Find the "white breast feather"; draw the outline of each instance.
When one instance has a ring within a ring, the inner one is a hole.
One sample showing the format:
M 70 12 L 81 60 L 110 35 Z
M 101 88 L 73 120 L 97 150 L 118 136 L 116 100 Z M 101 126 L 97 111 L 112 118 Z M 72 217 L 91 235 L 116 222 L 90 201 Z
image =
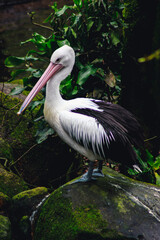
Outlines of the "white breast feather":
M 109 148 L 111 142 L 115 140 L 114 134 L 110 131 L 105 131 L 102 125 L 98 123 L 96 119 L 92 117 L 70 111 L 77 109 L 77 106 L 82 109 L 88 108 L 93 110 L 102 112 L 103 110 L 98 108 L 97 104 L 96 104 L 89 99 L 83 98 L 76 99 L 67 101 L 63 100 L 62 104 L 57 106 L 53 108 L 48 102 L 45 102 L 45 106 L 44 111 L 45 118 L 48 122 L 62 139 L 73 148 L 89 158 L 88 156 L 93 159 L 105 159 L 104 147 Z M 92 149 L 93 155 L 91 152 Z
M 65 111 L 63 111 L 59 116 L 60 121 L 61 125 L 64 130 L 69 136 L 73 138 L 79 143 L 83 143 L 84 147 L 88 150 L 91 144 L 93 151 L 93 153 L 105 158 L 104 150 L 103 148 L 105 143 L 109 149 L 109 145 L 111 141 L 115 140 L 115 139 L 112 132 L 111 131 L 109 135 L 107 135 L 102 125 L 98 123 L 97 123 L 96 119 L 93 118 L 88 116 L 76 113 Z

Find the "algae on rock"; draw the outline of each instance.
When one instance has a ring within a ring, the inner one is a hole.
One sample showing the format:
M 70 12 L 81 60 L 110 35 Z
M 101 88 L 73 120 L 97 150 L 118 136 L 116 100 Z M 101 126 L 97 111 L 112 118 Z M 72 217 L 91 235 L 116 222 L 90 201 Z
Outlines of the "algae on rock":
M 21 146 L 30 145 L 29 141 L 32 139 L 34 134 L 36 130 L 36 124 L 33 126 L 31 114 L 30 113 L 29 115 L 27 110 L 25 116 L 21 117 L 19 117 L 16 115 L 22 102 L 20 99 L 9 96 L 1 92 L 0 101 L 1 101 L 0 110 L 0 115 L 1 131 L 0 136 L 4 139 L 10 144 L 12 148 L 20 148 Z M 31 122 L 32 123 L 29 127 L 29 122 Z
M 7 219 L 9 218 L 1 215 L 0 216 L 0 240 L 11 240 L 11 224 L 9 219 Z
M 37 240 L 48 240 L 52 239 L 61 240 L 80 240 L 85 239 L 90 240 L 103 239 L 107 240 L 130 239 L 138 239 L 138 237 L 143 236 L 145 240 L 149 240 L 152 239 L 157 240 L 160 234 L 160 211 L 160 188 L 154 185 L 140 182 L 133 180 L 105 167 L 104 170 L 105 177 L 86 183 L 72 183 L 72 181 L 66 184 L 52 193 L 41 208 L 35 228 L 34 239 Z
M 13 173 L 7 171 L 3 168 L 0 165 L 0 192 L 1 192 L 9 196 L 10 197 L 14 196 L 14 195 L 19 193 L 23 191 L 28 189 L 28 187 L 26 183 L 25 183 L 23 179 L 19 178 L 18 176 Z
M 0 192 L 0 210 L 4 210 L 9 204 L 11 199 L 7 196 L 9 195 L 7 195 L 2 192 Z
M 31 215 L 33 211 L 34 211 L 39 203 L 48 193 L 48 189 L 44 187 L 39 187 L 35 188 L 21 192 L 16 195 L 12 198 L 12 216 L 17 216 L 15 217 L 16 221 L 19 221 L 19 219 L 26 215 L 29 216 Z

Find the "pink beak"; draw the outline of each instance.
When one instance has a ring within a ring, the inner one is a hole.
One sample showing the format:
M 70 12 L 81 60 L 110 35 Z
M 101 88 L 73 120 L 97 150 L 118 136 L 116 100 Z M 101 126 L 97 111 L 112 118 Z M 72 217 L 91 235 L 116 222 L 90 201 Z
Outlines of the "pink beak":
M 16 114 L 20 115 L 26 108 L 32 100 L 38 93 L 46 84 L 49 79 L 60 70 L 64 67 L 60 64 L 54 64 L 51 62 L 39 80 L 33 88 L 29 94 L 26 98 L 21 107 L 18 113 Z

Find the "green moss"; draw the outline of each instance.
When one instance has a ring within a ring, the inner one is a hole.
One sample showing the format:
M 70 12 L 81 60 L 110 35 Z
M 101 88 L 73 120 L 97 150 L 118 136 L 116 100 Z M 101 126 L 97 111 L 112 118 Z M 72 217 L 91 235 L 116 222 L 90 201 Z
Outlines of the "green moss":
M 19 227 L 22 233 L 26 236 L 30 231 L 30 221 L 28 216 L 23 216 L 20 221 L 19 223 Z
M 3 240 L 11 240 L 11 225 L 9 219 L 7 217 L 0 215 L 0 239 Z
M 4 198 L 8 200 L 9 200 L 9 197 L 5 194 L 2 192 L 0 192 L 0 198 Z
M 14 160 L 13 159 L 13 152 L 11 147 L 9 143 L 0 137 L 0 159 L 5 161 L 5 162 L 9 160 L 10 161 Z
M 45 195 L 48 193 L 48 189 L 45 187 L 39 187 L 29 190 L 24 191 L 19 193 L 13 197 L 13 200 L 25 199 L 25 198 L 27 199 L 32 198 L 36 196 Z
M 2 124 L 1 135 L 4 139 L 8 138 L 6 139 L 12 148 L 15 148 L 23 146 L 30 145 L 31 140 L 31 138 L 33 142 L 33 137 L 35 134 L 37 128 L 37 124 L 32 125 L 34 124 L 33 123 L 32 117 L 29 111 L 26 111 L 25 115 L 23 116 L 18 116 L 17 113 L 19 109 L 22 102 L 20 99 L 11 97 L 12 96 L 5 95 L 4 93 L 0 93 L 1 95 L 0 119 L 0 121 Z M 31 125 L 28 124 L 31 123 Z
M 28 189 L 28 187 L 24 181 L 14 174 L 5 170 L 6 169 L 0 168 L 0 192 L 2 192 L 10 197 L 11 197 L 18 193 Z
M 1 207 L 1 202 L 5 202 L 3 201 L 7 202 L 11 200 L 10 199 L 8 196 L 9 195 L 7 195 L 2 192 L 0 192 L 0 205 Z
M 117 196 L 114 198 L 114 202 L 118 211 L 123 214 L 129 214 L 130 210 L 128 210 L 135 207 L 135 203 L 133 201 L 129 200 L 125 194 L 120 194 L 122 195 Z
M 108 229 L 108 224 L 102 217 L 100 210 L 97 209 L 95 205 L 91 204 L 85 206 L 81 206 L 74 208 L 69 199 L 65 197 L 65 194 L 62 187 L 51 194 L 51 196 L 47 199 L 42 208 L 40 214 L 35 230 L 34 239 L 37 240 L 50 240 L 54 239 L 59 240 L 98 240 L 125 239 L 114 230 Z
M 130 27 L 134 27 L 138 20 L 138 10 L 139 12 L 138 1 L 136 0 L 126 0 L 124 1 L 125 7 L 123 11 L 123 17 L 124 17 L 126 22 L 130 24 Z
M 96 210 L 96 206 L 92 205 L 89 205 L 85 207 L 84 206 L 77 208 L 74 211 L 74 216 L 78 225 L 80 231 L 83 232 L 97 233 L 98 231 L 101 235 L 101 231 L 103 231 L 103 229 L 106 229 L 108 224 L 102 219 L 100 212 L 97 208 Z M 85 222 L 84 220 L 85 218 Z
M 76 222 L 72 213 L 72 207 L 68 199 L 64 198 L 63 198 L 62 194 L 61 189 L 58 189 L 47 199 L 42 208 L 41 211 L 36 227 L 35 232 L 35 240 L 46 240 L 46 235 L 48 240 L 56 239 L 57 240 L 64 240 L 68 239 L 73 240 L 77 234 L 78 230 Z M 54 197 L 50 197 L 53 195 L 54 193 Z

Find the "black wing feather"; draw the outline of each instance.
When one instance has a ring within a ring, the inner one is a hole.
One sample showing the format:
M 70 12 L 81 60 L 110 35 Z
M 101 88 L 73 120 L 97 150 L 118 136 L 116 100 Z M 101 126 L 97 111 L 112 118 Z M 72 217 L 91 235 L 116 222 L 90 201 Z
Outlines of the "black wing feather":
M 78 108 L 71 111 L 73 112 L 89 116 L 95 118 L 97 121 L 97 123 L 102 125 L 108 136 L 111 131 L 114 137 L 115 137 L 115 141 L 111 140 L 109 146 L 108 146 L 107 142 L 104 138 L 103 143 L 103 147 L 105 155 L 105 158 L 110 158 L 114 161 L 123 163 L 128 166 L 132 166 L 132 165 L 137 163 L 137 157 L 135 152 L 133 149 L 132 144 L 136 147 L 143 145 L 143 136 L 141 128 L 139 124 L 133 115 L 128 111 L 122 107 L 116 104 L 108 103 L 104 101 L 92 100 L 97 105 L 99 110 L 100 109 L 104 111 L 95 110 L 87 108 Z

